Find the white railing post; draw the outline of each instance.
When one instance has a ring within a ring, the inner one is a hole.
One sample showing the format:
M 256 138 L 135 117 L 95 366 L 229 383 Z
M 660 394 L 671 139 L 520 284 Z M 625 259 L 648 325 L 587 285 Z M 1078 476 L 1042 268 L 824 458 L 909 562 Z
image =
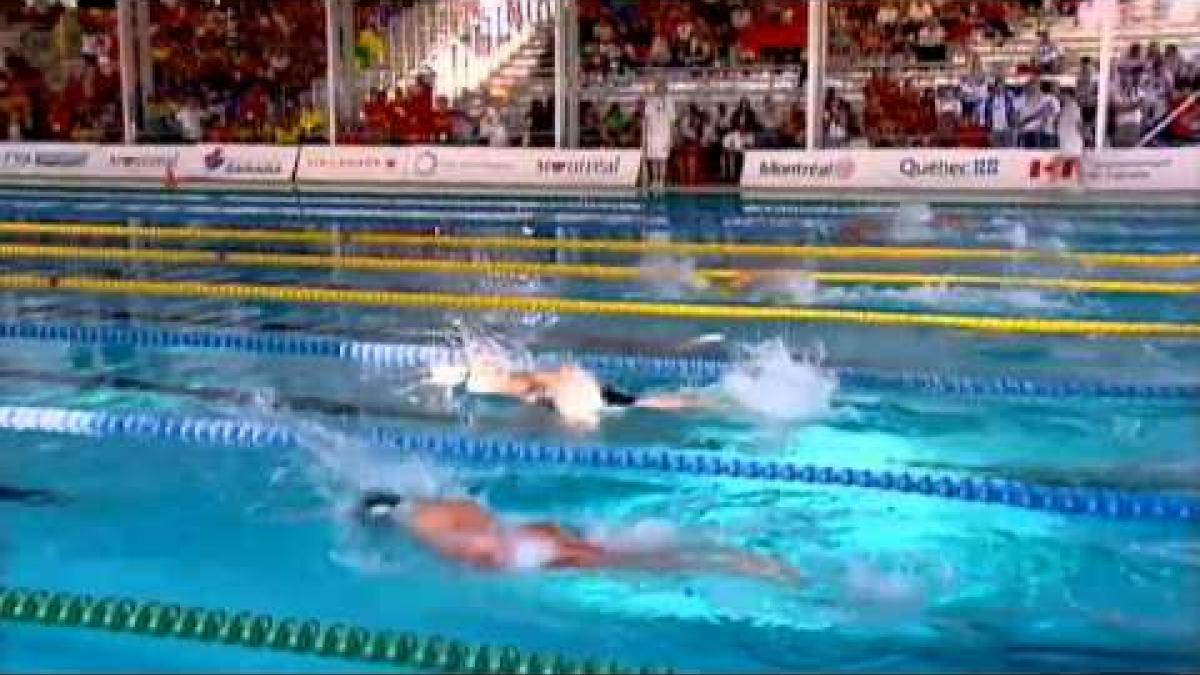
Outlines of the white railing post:
M 335 4 L 338 0 L 326 0 L 327 82 L 327 99 L 328 133 L 329 145 L 337 146 L 337 128 L 338 118 L 337 105 L 339 86 L 339 79 L 338 54 L 339 54 L 336 25 L 337 15 L 335 11 Z
M 1101 40 L 1095 137 L 1094 142 L 1094 148 L 1098 151 L 1106 147 L 1113 57 L 1113 35 L 1115 27 L 1115 18 L 1117 11 L 1116 0 L 1096 0 L 1101 14 Z
M 135 143 L 137 138 L 136 119 L 134 108 L 136 86 L 135 80 L 133 14 L 133 0 L 118 0 L 117 8 L 118 18 L 117 36 L 119 55 L 119 69 L 123 140 L 125 144 Z

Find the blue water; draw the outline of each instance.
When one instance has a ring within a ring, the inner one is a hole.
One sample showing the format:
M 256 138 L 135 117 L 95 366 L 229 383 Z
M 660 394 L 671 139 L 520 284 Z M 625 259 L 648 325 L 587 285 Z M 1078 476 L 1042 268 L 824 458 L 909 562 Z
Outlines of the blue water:
M 355 430 L 381 425 L 401 431 L 478 433 L 570 444 L 655 445 L 735 456 L 747 454 L 836 466 L 1015 478 L 1046 485 L 1083 485 L 1157 495 L 1200 497 L 1200 421 L 1194 401 L 972 398 L 843 385 L 821 419 L 777 424 L 737 411 L 709 414 L 625 413 L 584 438 L 562 428 L 548 414 L 489 400 L 450 407 L 408 387 L 412 374 L 331 359 L 9 340 L 0 343 L 0 405 L 263 419 L 308 430 L 312 440 L 303 448 L 230 448 L 174 442 L 0 431 L 0 483 L 58 490 L 71 500 L 61 507 L 36 508 L 0 503 L 0 583 L 144 598 L 448 635 L 454 638 L 699 671 L 1193 670 L 1200 665 L 1200 554 L 1194 524 L 1093 518 L 871 490 L 575 467 L 442 465 L 434 476 L 515 518 L 557 519 L 582 530 L 663 519 L 681 532 L 780 557 L 805 572 L 805 586 L 785 587 L 703 574 L 573 573 L 490 575 L 460 570 L 397 538 L 368 536 L 338 515 L 348 473 L 404 483 L 418 473 L 406 456 L 354 441 Z M 0 319 L 323 334 L 386 342 L 443 344 L 454 317 L 540 350 L 681 355 L 681 340 L 719 330 L 733 346 L 779 337 L 796 351 L 821 343 L 829 365 L 1000 377 L 1083 377 L 1112 382 L 1197 383 L 1200 348 L 1196 341 L 1054 338 L 830 325 L 746 325 L 544 316 L 460 315 L 360 308 L 7 293 L 0 295 Z M 141 218 L 150 222 L 236 225 L 356 223 L 508 235 L 529 227 L 574 228 L 550 236 L 643 236 L 647 230 L 671 229 L 678 240 L 828 242 L 863 213 L 890 222 L 886 207 L 717 202 L 560 201 L 527 199 L 175 195 L 5 191 L 0 217 L 49 220 Z M 344 664 L 210 647 L 2 625 L 0 665 L 4 670 L 328 670 Z M 1054 237 L 1073 250 L 1194 251 L 1200 248 L 1200 212 L 1178 208 L 1147 215 L 1113 207 L 1076 209 L 961 208 L 941 210 L 982 224 L 973 234 L 935 232 L 931 244 L 995 246 L 986 236 L 1020 224 L 1029 238 Z M 922 296 L 866 287 L 840 295 L 821 288 L 816 305 L 953 313 L 1196 322 L 1196 298 L 965 291 Z M 138 266 L 119 269 L 124 276 L 646 300 L 662 293 L 644 285 L 425 276 Z M 1081 270 L 1050 265 L 1034 271 L 1047 275 L 1195 279 L 1196 271 Z M 5 271 L 94 274 L 112 266 L 3 261 Z M 791 400 L 770 373 L 759 382 L 764 398 Z M 635 392 L 668 384 L 629 376 L 618 384 Z M 980 271 L 969 265 L 920 264 L 922 272 Z M 573 257 L 569 261 L 639 264 L 635 257 Z M 1027 274 L 1031 269 L 992 266 L 988 273 Z

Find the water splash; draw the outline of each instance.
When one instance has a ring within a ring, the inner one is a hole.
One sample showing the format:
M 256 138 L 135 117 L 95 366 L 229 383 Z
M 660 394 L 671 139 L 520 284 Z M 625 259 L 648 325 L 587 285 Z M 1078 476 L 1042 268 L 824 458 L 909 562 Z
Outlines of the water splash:
M 638 271 L 639 279 L 659 297 L 679 299 L 693 293 L 706 290 L 711 286 L 697 271 L 695 261 L 691 258 L 680 258 L 654 255 L 643 257 L 639 264 Z
M 826 417 L 831 414 L 833 397 L 838 387 L 836 373 L 820 366 L 824 351 L 819 347 L 814 354 L 803 355 L 799 361 L 793 357 L 782 340 L 777 338 L 747 349 L 747 357 L 735 363 L 727 370 L 720 383 L 721 390 L 747 411 L 773 422 L 807 422 Z
M 886 231 L 886 238 L 894 242 L 923 242 L 935 240 L 938 235 L 933 227 L 935 216 L 931 207 L 925 203 L 905 203 L 899 207 Z

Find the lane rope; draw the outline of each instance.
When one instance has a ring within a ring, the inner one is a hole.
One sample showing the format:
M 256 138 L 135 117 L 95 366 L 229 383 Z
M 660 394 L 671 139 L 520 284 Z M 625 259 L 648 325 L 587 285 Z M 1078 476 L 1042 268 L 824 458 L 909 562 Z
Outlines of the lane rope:
M 408 632 L 376 631 L 339 623 L 324 623 L 311 619 L 279 618 L 268 614 L 198 607 L 109 596 L 98 597 L 66 592 L 0 586 L 0 621 L 48 627 L 130 634 L 147 638 L 170 639 L 370 663 L 448 673 L 543 673 L 548 675 L 662 673 L 674 672 L 666 668 L 630 669 L 614 662 L 567 659 L 560 655 L 524 652 L 515 648 L 470 644 L 436 635 L 424 636 Z
M 1036 261 L 1105 267 L 1184 268 L 1200 265 L 1200 253 L 1146 254 L 1091 252 L 1065 252 L 1019 249 L 985 249 L 860 246 L 851 247 L 721 243 L 559 239 L 423 235 L 387 232 L 272 230 L 268 231 L 226 228 L 166 227 L 129 226 L 116 224 L 58 224 L 10 222 L 0 224 L 0 234 L 123 239 L 130 238 L 187 241 L 249 242 L 329 245 L 402 246 L 460 249 L 553 250 L 632 254 L 656 253 L 695 256 L 730 256 L 813 259 L 918 261 L 937 260 L 976 261 Z
M 650 447 L 567 446 L 518 440 L 447 434 L 442 435 L 406 433 L 385 426 L 367 427 L 361 437 L 373 445 L 430 456 L 442 461 L 490 464 L 529 464 L 590 467 L 594 469 L 640 471 L 797 484 L 840 486 L 925 495 L 929 497 L 1096 517 L 1190 522 L 1200 520 L 1200 502 L 1192 498 L 1083 487 L 1055 487 L 1010 480 L 918 472 L 847 468 Z M 101 412 L 64 409 L 10 406 L 0 407 L 0 429 L 18 432 L 52 433 L 90 437 L 139 437 L 199 444 L 244 447 L 301 446 L 296 434 L 286 426 L 224 418 L 185 417 L 154 413 Z
M 112 261 L 183 265 L 321 269 L 342 269 L 371 272 L 418 273 L 483 276 L 506 276 L 511 275 L 586 279 L 617 282 L 635 282 L 645 279 L 647 272 L 637 267 L 582 264 L 439 260 L 366 256 L 342 256 L 214 251 L 163 250 L 17 245 L 0 245 L 0 258 Z M 803 277 L 827 285 L 944 286 L 1021 287 L 1070 292 L 1183 295 L 1200 293 L 1200 282 L 1169 282 L 970 275 L 942 275 L 852 272 L 799 272 Z M 787 270 L 696 269 L 695 277 L 718 284 L 747 279 L 755 273 L 764 274 L 767 280 Z
M 268 331 L 228 331 L 208 329 L 168 329 L 146 326 L 108 325 L 17 321 L 0 323 L 0 339 L 101 346 L 128 346 L 161 349 L 177 348 L 232 353 L 327 358 L 355 362 L 369 367 L 403 369 L 465 364 L 463 350 L 437 345 L 373 342 Z M 890 370 L 856 367 L 833 367 L 841 385 L 876 389 L 885 388 L 964 397 L 1095 398 L 1200 401 L 1200 383 L 1124 383 L 1063 379 L 1038 379 L 1009 376 L 997 377 L 971 376 L 920 370 Z M 704 386 L 718 381 L 731 363 L 726 358 L 558 353 L 550 352 L 538 355 L 539 363 L 554 364 L 572 362 L 607 376 L 670 381 L 686 386 Z
M 680 304 L 536 297 L 492 296 L 445 293 L 336 289 L 312 287 L 136 280 L 119 280 L 78 277 L 49 277 L 14 274 L 0 276 L 0 289 L 184 298 L 199 298 L 247 302 L 260 301 L 312 304 L 341 304 L 376 307 L 439 309 L 453 311 L 495 311 L 516 313 L 654 317 L 659 319 L 736 321 L 811 322 L 897 327 L 954 329 L 999 334 L 1075 335 L 1125 337 L 1200 338 L 1200 324 L 1018 318 L 792 307 L 704 304 Z

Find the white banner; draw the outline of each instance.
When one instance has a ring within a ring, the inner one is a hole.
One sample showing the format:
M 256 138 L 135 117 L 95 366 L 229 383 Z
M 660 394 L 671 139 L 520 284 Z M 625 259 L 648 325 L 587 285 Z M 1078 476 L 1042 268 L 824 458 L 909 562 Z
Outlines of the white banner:
M 1173 191 L 1194 192 L 1200 199 L 1200 147 L 1185 148 L 1108 150 L 1087 155 L 1084 161 L 1084 183 L 1087 189 L 1107 191 Z
M 641 157 L 640 150 L 582 150 L 425 146 L 391 147 L 349 146 L 345 147 L 304 147 L 297 171 L 297 182 L 372 182 L 485 186 L 594 187 L 636 187 Z
M 953 190 L 957 191 L 1059 189 L 1079 184 L 1079 160 L 1044 151 L 969 149 L 880 149 L 872 150 L 819 151 L 811 153 L 800 151 L 750 151 L 746 153 L 742 182 L 742 187 L 778 189 L 859 189 L 923 190 Z
M 294 177 L 299 151 L 299 147 L 259 145 L 239 145 L 203 144 L 184 148 L 180 152 L 175 174 L 182 183 L 190 180 L 203 181 L 274 182 L 291 182 Z
M 181 155 L 189 146 L 163 146 L 110 145 L 97 147 L 87 167 L 87 176 L 97 178 L 167 180 L 168 170 L 175 170 Z

